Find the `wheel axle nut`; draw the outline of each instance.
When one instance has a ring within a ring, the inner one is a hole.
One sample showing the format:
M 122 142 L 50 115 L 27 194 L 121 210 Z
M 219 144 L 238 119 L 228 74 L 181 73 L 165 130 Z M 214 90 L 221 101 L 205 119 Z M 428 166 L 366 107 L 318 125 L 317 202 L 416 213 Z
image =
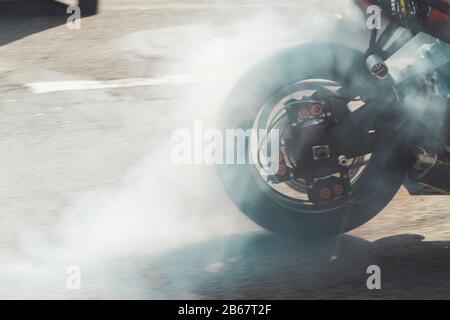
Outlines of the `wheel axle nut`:
M 320 145 L 318 146 L 313 146 L 312 151 L 314 160 L 319 160 L 328 159 L 331 157 L 330 150 L 328 145 Z

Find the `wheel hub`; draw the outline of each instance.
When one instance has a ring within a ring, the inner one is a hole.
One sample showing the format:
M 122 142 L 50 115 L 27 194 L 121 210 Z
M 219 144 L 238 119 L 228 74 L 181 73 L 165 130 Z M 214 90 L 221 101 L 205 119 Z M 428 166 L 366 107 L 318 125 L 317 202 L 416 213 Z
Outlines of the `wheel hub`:
M 339 159 L 342 155 L 333 154 L 332 137 L 328 129 L 338 121 L 334 115 L 332 103 L 325 98 L 321 99 L 308 98 L 298 99 L 290 99 L 284 105 L 284 109 L 287 115 L 289 131 L 283 139 L 283 147 L 280 151 L 279 164 L 279 169 L 276 175 L 268 178 L 273 182 L 280 183 L 295 179 L 301 179 L 305 182 L 308 199 L 314 203 L 324 203 L 348 198 L 351 193 L 351 186 L 348 169 Z

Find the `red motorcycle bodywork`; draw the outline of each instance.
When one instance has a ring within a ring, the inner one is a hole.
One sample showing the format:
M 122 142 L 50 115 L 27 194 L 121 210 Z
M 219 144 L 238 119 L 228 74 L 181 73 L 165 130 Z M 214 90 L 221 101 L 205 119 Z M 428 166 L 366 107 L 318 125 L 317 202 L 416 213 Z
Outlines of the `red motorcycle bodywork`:
M 430 24 L 439 24 L 444 23 L 449 21 L 449 19 L 448 15 L 439 11 L 435 9 L 432 9 L 428 17 L 427 18 L 427 22 Z M 369 0 L 355 0 L 355 4 L 356 2 L 361 8 L 366 9 L 370 4 L 371 6 L 371 1 Z M 450 0 L 439 0 L 444 3 L 450 4 Z

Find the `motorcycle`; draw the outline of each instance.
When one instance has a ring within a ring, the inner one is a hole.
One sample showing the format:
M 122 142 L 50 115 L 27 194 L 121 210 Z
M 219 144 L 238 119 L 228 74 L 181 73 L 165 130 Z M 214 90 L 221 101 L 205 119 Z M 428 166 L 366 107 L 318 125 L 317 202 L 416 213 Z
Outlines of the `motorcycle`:
M 236 147 L 242 147 L 250 161 L 243 164 L 224 164 L 218 166 L 219 176 L 230 198 L 253 221 L 272 232 L 310 237 L 339 235 L 364 224 L 384 209 L 404 184 L 411 194 L 450 194 L 450 53 L 447 36 L 443 36 L 431 45 L 421 47 L 414 62 L 396 78 L 392 77 L 387 61 L 420 32 L 436 36 L 435 29 L 427 24 L 413 19 L 400 19 L 392 15 L 383 32 L 375 28 L 371 32 L 369 47 L 365 53 L 349 46 L 331 43 L 305 43 L 282 51 L 251 68 L 234 87 L 228 96 L 219 118 L 221 130 L 265 130 L 265 135 L 252 134 L 246 141 L 238 141 Z M 277 151 L 269 156 L 262 146 L 271 132 L 277 132 Z M 265 164 L 278 161 L 277 170 L 268 172 Z M 441 9 L 448 11 L 450 4 L 445 1 L 437 0 Z

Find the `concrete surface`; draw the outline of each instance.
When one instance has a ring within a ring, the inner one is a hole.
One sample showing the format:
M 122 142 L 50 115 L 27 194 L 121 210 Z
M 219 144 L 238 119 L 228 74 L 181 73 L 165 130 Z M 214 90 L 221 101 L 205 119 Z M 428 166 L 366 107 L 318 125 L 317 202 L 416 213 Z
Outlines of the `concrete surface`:
M 298 1 L 181 1 L 105 0 L 100 14 L 83 20 L 81 30 L 73 31 L 52 18 L 4 19 L 0 22 L 0 84 L 0 298 L 128 298 L 149 299 L 174 298 L 318 299 L 369 298 L 448 298 L 450 292 L 449 197 L 409 197 L 403 188 L 394 201 L 371 222 L 338 240 L 308 243 L 278 237 L 264 232 L 241 215 L 223 193 L 211 169 L 171 167 L 167 164 L 171 130 L 181 127 L 191 128 L 192 120 L 211 118 L 236 77 L 257 60 L 289 44 L 318 36 L 335 39 L 331 32 L 340 31 L 339 40 L 363 47 L 364 29 L 353 28 L 355 34 L 346 34 L 329 24 L 337 9 L 332 7 L 322 11 Z M 27 84 L 51 81 L 47 86 L 53 88 L 61 82 L 78 80 L 163 79 L 170 78 L 165 84 L 34 93 Z M 366 268 L 374 263 L 382 269 L 382 291 L 369 291 L 366 287 Z M 69 290 L 66 285 L 69 265 L 80 266 L 82 274 L 81 290 Z M 343 23 L 351 26 L 357 20 Z

